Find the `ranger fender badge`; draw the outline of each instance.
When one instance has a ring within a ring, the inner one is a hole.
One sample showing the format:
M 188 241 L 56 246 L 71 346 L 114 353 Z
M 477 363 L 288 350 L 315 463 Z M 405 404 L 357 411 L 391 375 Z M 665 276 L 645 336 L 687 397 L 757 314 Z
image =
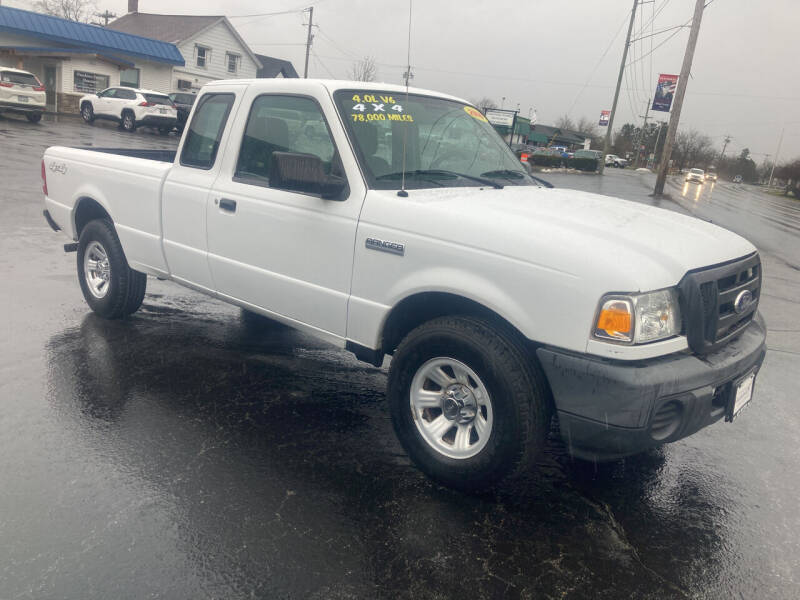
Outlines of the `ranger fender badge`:
M 58 163 L 54 161 L 50 163 L 49 168 L 54 173 L 66 174 L 67 170 L 67 165 L 64 163 Z
M 372 238 L 367 238 L 365 244 L 367 249 L 369 249 L 386 252 L 403 256 L 404 254 L 405 248 L 404 244 Z

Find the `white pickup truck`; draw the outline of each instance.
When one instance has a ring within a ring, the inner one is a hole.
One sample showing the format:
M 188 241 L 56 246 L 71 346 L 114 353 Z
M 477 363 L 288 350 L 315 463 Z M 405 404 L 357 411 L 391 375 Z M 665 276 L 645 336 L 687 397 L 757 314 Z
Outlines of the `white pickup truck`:
M 765 326 L 757 311 L 762 275 L 758 253 L 749 241 L 707 222 L 620 199 L 540 185 L 514 156 L 481 113 L 463 100 L 432 92 L 373 83 L 280 79 L 212 82 L 201 89 L 177 152 L 50 147 L 43 156 L 42 169 L 47 221 L 75 241 L 64 248 L 77 251 L 77 274 L 87 304 L 102 317 L 121 318 L 136 311 L 144 298 L 147 275 L 171 280 L 317 335 L 378 366 L 391 354 L 387 395 L 396 434 L 415 463 L 438 482 L 464 489 L 486 488 L 534 464 L 554 416 L 571 453 L 582 459 L 614 459 L 684 437 L 723 418 L 729 422 L 751 400 L 755 376 L 765 356 Z

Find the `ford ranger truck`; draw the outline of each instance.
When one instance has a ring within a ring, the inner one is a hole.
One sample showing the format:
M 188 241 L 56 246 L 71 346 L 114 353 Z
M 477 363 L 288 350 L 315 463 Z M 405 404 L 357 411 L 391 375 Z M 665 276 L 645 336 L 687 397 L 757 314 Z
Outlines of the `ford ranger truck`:
M 397 437 L 420 470 L 445 485 L 470 490 L 492 487 L 535 463 L 554 418 L 572 456 L 589 460 L 615 459 L 680 439 L 718 421 L 731 421 L 752 398 L 754 382 L 765 355 L 765 324 L 757 312 L 762 280 L 760 257 L 751 242 L 713 224 L 658 208 L 574 190 L 547 188 L 531 177 L 479 110 L 463 100 L 426 90 L 360 82 L 275 79 L 210 82 L 200 91 L 177 151 L 50 147 L 42 160 L 45 218 L 72 241 L 64 249 L 77 249 L 77 277 L 88 307 L 103 317 L 116 320 L 136 312 L 143 300 L 148 275 L 167 279 L 318 336 L 378 367 L 390 355 L 387 398 Z

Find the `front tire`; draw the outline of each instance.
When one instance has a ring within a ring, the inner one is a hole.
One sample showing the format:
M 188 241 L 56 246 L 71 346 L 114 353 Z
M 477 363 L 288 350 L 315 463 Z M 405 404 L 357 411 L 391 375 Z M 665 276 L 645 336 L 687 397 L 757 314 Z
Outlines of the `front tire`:
M 129 268 L 121 244 L 111 221 L 107 219 L 96 219 L 88 223 L 81 232 L 77 254 L 77 266 L 79 282 L 85 299 L 90 308 L 100 316 L 109 319 L 118 319 L 133 313 L 141 306 L 146 291 L 146 275 Z
M 89 102 L 85 102 L 81 109 L 81 115 L 84 121 L 88 124 L 93 123 L 94 119 L 93 107 Z
M 550 410 L 544 377 L 513 332 L 473 317 L 455 316 L 434 319 L 414 329 L 402 342 L 393 356 L 390 368 L 387 394 L 395 432 L 414 463 L 431 478 L 447 486 L 467 491 L 476 491 L 490 488 L 502 480 L 524 472 L 533 464 L 549 430 Z

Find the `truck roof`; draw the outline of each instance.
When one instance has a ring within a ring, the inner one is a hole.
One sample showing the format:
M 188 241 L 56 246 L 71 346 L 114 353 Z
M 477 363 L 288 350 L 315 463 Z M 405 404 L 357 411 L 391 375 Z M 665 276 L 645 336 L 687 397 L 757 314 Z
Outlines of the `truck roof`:
M 251 79 L 215 80 L 204 85 L 204 87 L 211 87 L 232 84 L 244 84 L 261 88 L 268 90 L 274 87 L 284 89 L 288 86 L 296 85 L 299 87 L 310 83 L 319 85 L 332 92 L 342 89 L 356 89 L 373 91 L 386 91 L 401 94 L 406 94 L 406 87 L 402 85 L 378 82 L 369 82 L 342 80 L 289 78 L 258 78 Z M 438 97 L 472 105 L 472 103 L 462 98 L 422 88 L 408 87 L 408 93 L 412 93 Z

